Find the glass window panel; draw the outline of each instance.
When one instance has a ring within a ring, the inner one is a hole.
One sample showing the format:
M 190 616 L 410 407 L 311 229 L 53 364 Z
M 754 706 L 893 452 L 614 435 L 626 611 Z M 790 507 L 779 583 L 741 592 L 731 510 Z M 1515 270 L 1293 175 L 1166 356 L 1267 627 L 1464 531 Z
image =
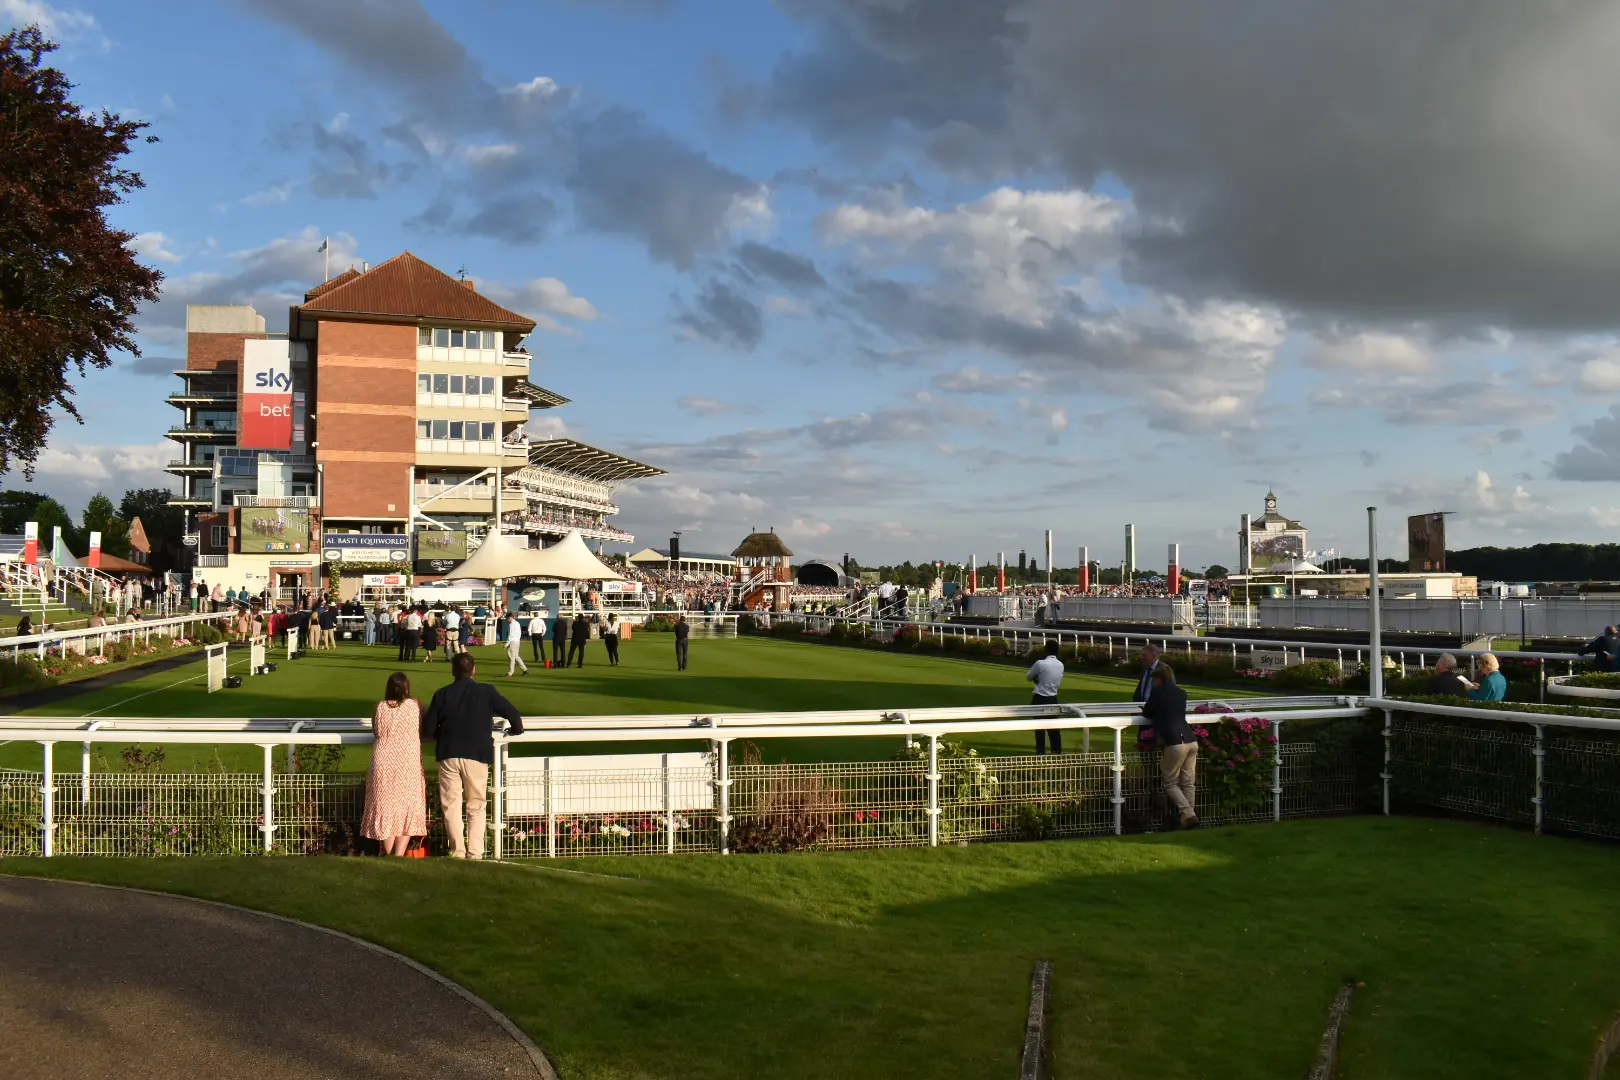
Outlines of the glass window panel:
M 419 374 L 418 379 L 418 393 L 427 393 L 431 392 L 431 385 L 432 379 L 430 374 Z
M 433 380 L 433 393 L 448 393 L 449 381 L 449 375 L 441 373 L 437 373 L 432 376 Z
M 449 392 L 453 394 L 459 394 L 463 393 L 464 387 L 464 377 L 459 375 L 451 375 L 449 381 Z
M 482 432 L 481 437 L 483 441 L 493 441 L 495 438 L 495 423 L 491 422 L 486 422 L 481 424 Z
M 440 439 L 448 438 L 448 429 L 449 425 L 447 420 L 438 419 L 432 421 L 433 438 Z
M 495 394 L 495 379 L 492 377 L 482 377 L 482 393 L 487 396 Z
M 425 346 L 431 345 L 432 341 L 432 329 L 428 327 L 418 327 L 418 346 Z
M 452 329 L 450 333 L 450 343 L 451 347 L 463 347 L 464 343 L 464 331 L 460 329 Z
M 482 348 L 486 350 L 492 350 L 496 348 L 495 340 L 496 336 L 494 332 L 488 331 L 483 331 L 481 335 L 482 339 Z
M 448 437 L 453 440 L 459 440 L 463 438 L 464 421 L 451 421 L 449 424 L 449 433 Z
M 450 331 L 446 328 L 442 328 L 433 329 L 433 344 L 437 347 L 448 347 L 450 338 Z
M 417 438 L 432 438 L 431 427 L 431 421 L 423 420 L 417 422 Z

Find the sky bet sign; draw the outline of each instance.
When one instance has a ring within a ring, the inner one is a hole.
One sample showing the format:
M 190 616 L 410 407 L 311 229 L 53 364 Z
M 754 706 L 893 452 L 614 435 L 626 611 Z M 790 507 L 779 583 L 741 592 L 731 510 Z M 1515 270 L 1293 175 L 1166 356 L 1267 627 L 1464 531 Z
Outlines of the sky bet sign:
M 241 390 L 241 422 L 239 426 L 239 446 L 252 449 L 291 450 L 293 419 L 293 404 L 289 341 L 281 340 L 250 340 L 244 342 Z

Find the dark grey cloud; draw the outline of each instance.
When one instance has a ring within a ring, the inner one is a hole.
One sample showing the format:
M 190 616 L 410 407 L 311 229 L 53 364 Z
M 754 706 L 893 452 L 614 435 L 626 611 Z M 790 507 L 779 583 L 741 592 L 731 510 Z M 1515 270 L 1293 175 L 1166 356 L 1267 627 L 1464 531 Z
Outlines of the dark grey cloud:
M 146 354 L 129 361 L 121 368 L 139 376 L 168 378 L 174 371 L 186 368 L 186 362 L 183 357 L 161 356 Z
M 755 241 L 745 241 L 736 248 L 736 256 L 739 263 L 755 276 L 767 278 L 781 285 L 795 289 L 817 288 L 826 285 L 825 280 L 810 258 L 789 252 Z
M 347 128 L 345 116 L 330 124 L 314 124 L 313 137 L 316 158 L 311 170 L 309 184 L 310 193 L 316 198 L 372 198 L 389 180 L 392 171 L 387 163 L 374 160 L 367 141 Z
M 1529 4 L 1513 0 L 1169 0 L 1154 5 L 1113 0 L 980 0 L 956 5 L 909 0 L 798 0 L 785 6 L 817 29 L 816 45 L 782 62 L 765 85 L 753 89 L 754 106 L 858 157 L 876 146 L 910 147 L 948 166 L 1005 172 L 1035 163 L 1084 186 L 1111 174 L 1130 187 L 1144 224 L 1131 241 L 1129 269 L 1135 278 L 1193 294 L 1240 295 L 1372 319 L 1449 319 L 1556 328 L 1613 327 L 1620 300 L 1620 80 L 1620 10 L 1606 0 Z
M 465 222 L 466 231 L 513 245 L 533 245 L 541 242 L 558 213 L 557 204 L 543 193 L 527 192 L 485 202 Z
M 693 148 L 650 126 L 640 114 L 614 107 L 577 124 L 574 128 L 576 167 L 567 184 L 582 224 L 603 232 L 629 235 L 645 243 L 652 258 L 686 269 L 699 254 L 722 248 L 737 217 L 739 200 L 759 193 L 759 184 L 720 165 Z
M 763 317 L 760 308 L 751 300 L 737 291 L 725 280 L 711 279 L 703 287 L 694 306 L 679 315 L 677 321 L 695 335 L 734 348 L 751 350 L 757 347 L 764 335 Z
M 1601 416 L 1592 423 L 1575 427 L 1574 434 L 1579 442 L 1569 450 L 1555 455 L 1552 465 L 1552 475 L 1558 479 L 1577 481 L 1620 481 L 1620 406 L 1612 406 L 1607 416 Z

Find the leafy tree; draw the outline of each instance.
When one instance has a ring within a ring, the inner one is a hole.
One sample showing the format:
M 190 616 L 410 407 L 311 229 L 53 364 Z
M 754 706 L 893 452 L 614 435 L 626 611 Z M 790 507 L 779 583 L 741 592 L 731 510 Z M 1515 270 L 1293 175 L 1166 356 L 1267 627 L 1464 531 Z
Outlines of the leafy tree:
M 0 473 L 18 461 L 29 478 L 59 409 L 78 421 L 68 369 L 108 368 L 115 350 L 138 354 L 131 321 L 142 301 L 156 301 L 162 274 L 140 264 L 126 246 L 134 234 L 110 227 L 104 208 L 122 201 L 124 193 L 144 185 L 138 174 L 117 166 L 147 123 L 126 120 L 104 109 L 99 114 L 83 111 L 68 97 L 73 86 L 61 72 L 41 63 L 56 47 L 34 25 L 0 35 Z
M 1211 578 L 1224 578 L 1229 576 L 1230 571 L 1224 565 L 1218 564 L 1210 564 L 1204 572 L 1206 577 Z
M 109 497 L 98 492 L 89 501 L 82 518 L 86 549 L 89 541 L 89 533 L 97 531 L 102 533 L 102 553 L 128 559 L 130 550 L 129 535 L 129 523 L 119 516 Z
M 162 488 L 144 488 L 127 490 L 119 503 L 118 514 L 126 524 L 132 524 L 135 518 L 139 517 L 155 554 L 171 543 L 180 543 L 184 530 L 184 518 L 181 509 L 167 505 L 173 495 L 170 490 Z
M 36 520 L 35 511 L 39 503 L 46 500 L 46 496 L 39 492 L 15 490 L 0 491 L 0 533 L 19 534 L 24 531 L 24 525 L 27 521 Z

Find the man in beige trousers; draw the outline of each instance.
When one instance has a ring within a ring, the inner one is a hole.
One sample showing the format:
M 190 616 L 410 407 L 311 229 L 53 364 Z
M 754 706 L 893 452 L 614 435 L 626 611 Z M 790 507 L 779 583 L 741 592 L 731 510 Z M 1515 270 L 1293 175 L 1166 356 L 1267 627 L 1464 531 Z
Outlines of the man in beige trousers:
M 436 742 L 440 801 L 450 842 L 450 855 L 455 858 L 482 859 L 486 849 L 486 808 L 489 771 L 494 759 L 493 728 L 496 715 L 508 719 L 510 735 L 523 733 L 521 713 L 493 687 L 474 681 L 475 667 L 472 653 L 464 652 L 453 655 L 450 666 L 455 682 L 435 692 L 422 719 L 421 737 Z

